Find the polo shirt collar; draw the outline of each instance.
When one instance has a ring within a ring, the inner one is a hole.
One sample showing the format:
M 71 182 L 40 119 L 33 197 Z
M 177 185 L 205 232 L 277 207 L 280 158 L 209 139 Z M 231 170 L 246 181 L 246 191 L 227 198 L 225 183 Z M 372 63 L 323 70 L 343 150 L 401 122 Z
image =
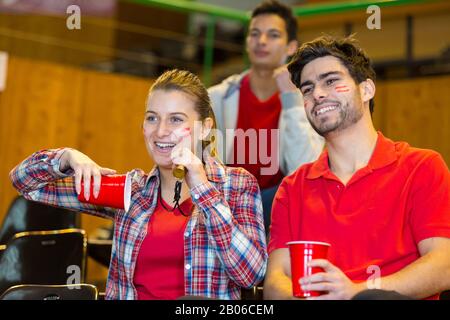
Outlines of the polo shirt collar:
M 309 179 L 314 179 L 318 178 L 327 174 L 330 170 L 328 163 L 328 151 L 326 148 L 321 154 L 318 159 L 314 162 L 313 163 L 308 173 L 306 178 Z
M 377 169 L 382 168 L 396 161 L 398 158 L 395 147 L 395 143 L 391 140 L 384 137 L 382 133 L 378 130 L 377 135 L 378 135 L 376 145 L 373 153 L 366 167 L 370 172 Z M 329 160 L 328 151 L 329 150 L 325 149 L 316 161 L 312 165 L 307 175 L 306 179 L 316 179 L 320 177 L 329 175 L 331 172 L 329 165 Z

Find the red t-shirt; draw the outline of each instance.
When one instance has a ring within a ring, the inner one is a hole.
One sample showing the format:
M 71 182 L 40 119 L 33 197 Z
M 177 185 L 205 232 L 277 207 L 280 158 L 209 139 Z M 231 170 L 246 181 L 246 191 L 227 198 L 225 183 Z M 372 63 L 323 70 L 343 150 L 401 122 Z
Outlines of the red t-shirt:
M 276 135 L 271 130 L 277 130 L 281 111 L 281 103 L 278 91 L 265 101 L 260 101 L 254 94 L 251 89 L 249 76 L 247 74 L 243 79 L 241 83 L 239 99 L 239 108 L 234 143 L 234 157 L 231 166 L 242 167 L 255 176 L 261 189 L 268 188 L 279 184 L 283 177 L 279 167 L 280 156 L 279 155 L 279 142 Z M 270 172 L 261 172 L 261 168 L 265 168 Z M 243 138 L 245 133 L 250 138 Z
M 184 233 L 189 217 L 184 217 L 178 209 L 173 212 L 166 211 L 159 201 L 148 223 L 147 234 L 141 245 L 137 259 L 134 277 L 134 282 L 138 295 L 138 300 L 175 299 L 185 294 L 184 281 Z M 183 202 L 180 206 L 183 212 L 187 214 L 191 212 L 192 202 L 190 198 Z M 162 199 L 166 208 L 172 208 Z
M 422 240 L 432 237 L 450 237 L 450 173 L 442 157 L 434 151 L 413 148 L 404 142 L 393 142 L 378 132 L 378 140 L 372 156 L 367 166 L 357 171 L 346 185 L 342 184 L 338 178 L 331 172 L 328 163 L 328 154 L 326 149 L 316 162 L 302 166 L 295 173 L 284 179 L 275 197 L 272 213 L 271 238 L 268 249 L 269 253 L 278 248 L 286 248 L 286 242 L 294 240 L 306 240 L 327 242 L 331 244 L 328 260 L 342 270 L 353 281 L 366 281 L 373 273 L 369 266 L 378 266 L 382 277 L 397 272 L 419 258 L 418 243 Z

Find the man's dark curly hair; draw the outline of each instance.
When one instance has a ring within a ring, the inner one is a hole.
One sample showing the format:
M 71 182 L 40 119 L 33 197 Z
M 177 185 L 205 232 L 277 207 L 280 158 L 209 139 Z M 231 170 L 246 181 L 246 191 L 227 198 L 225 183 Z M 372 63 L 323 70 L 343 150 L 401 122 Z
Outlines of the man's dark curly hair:
M 297 40 L 297 29 L 298 27 L 296 18 L 293 14 L 291 8 L 286 5 L 275 0 L 268 0 L 261 3 L 252 11 L 251 18 L 253 18 L 259 15 L 268 14 L 273 14 L 277 15 L 283 19 L 286 26 L 286 30 L 288 38 L 288 42 L 293 40 Z
M 369 79 L 375 82 L 376 76 L 371 61 L 367 55 L 352 36 L 344 38 L 336 38 L 329 36 L 322 36 L 310 42 L 304 43 L 297 51 L 292 58 L 288 66 L 288 69 L 291 75 L 291 79 L 298 88 L 300 87 L 302 70 L 308 63 L 318 58 L 329 56 L 337 57 L 347 69 L 354 80 L 357 84 Z M 371 115 L 374 110 L 374 99 L 372 98 L 369 104 Z

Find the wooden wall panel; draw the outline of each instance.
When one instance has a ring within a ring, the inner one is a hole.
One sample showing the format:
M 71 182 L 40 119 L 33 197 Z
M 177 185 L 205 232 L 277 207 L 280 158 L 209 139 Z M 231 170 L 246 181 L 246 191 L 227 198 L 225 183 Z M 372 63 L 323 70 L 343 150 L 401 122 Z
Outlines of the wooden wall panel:
M 142 125 L 144 117 L 146 98 L 151 82 L 124 76 L 114 76 L 92 72 L 86 72 L 84 78 L 84 100 L 82 106 L 82 123 L 80 149 L 84 152 L 103 165 L 124 172 L 137 167 L 147 170 L 151 169 L 152 164 L 146 150 L 142 133 Z
M 44 60 L 75 65 L 86 65 L 109 60 L 115 56 L 115 30 L 109 26 L 111 19 L 89 17 L 82 14 L 81 25 L 81 30 L 69 30 L 66 25 L 67 14 L 63 12 L 59 15 L 8 14 L 0 12 L 0 50 L 7 51 L 14 55 L 32 59 Z
M 15 193 L 9 182 L 8 173 L 19 161 L 35 151 L 45 148 L 52 148 L 65 145 L 76 145 L 79 133 L 80 112 L 81 80 L 82 72 L 76 69 L 58 66 L 46 63 L 37 63 L 22 59 L 10 58 L 8 69 L 7 86 L 5 91 L 0 94 L 0 121 L 1 125 L 0 150 L 0 189 L 0 217 L 1 219 Z
M 381 7 L 381 29 L 368 30 L 366 23 L 369 15 L 365 10 L 357 10 L 324 15 L 298 17 L 300 42 L 308 41 L 320 36 L 324 32 L 338 35 L 344 32 L 345 24 L 350 24 L 352 28 L 352 33 L 356 33 L 356 38 L 375 63 L 392 59 L 397 60 L 406 59 L 407 49 L 406 45 L 407 27 L 406 16 L 413 16 L 413 28 L 412 39 L 414 60 L 441 56 L 450 44 L 450 5 L 450 1 L 433 1 L 429 3 L 416 4 L 401 6 Z
M 376 124 L 387 136 L 395 140 L 403 140 L 416 147 L 432 149 L 441 153 L 446 161 L 447 165 L 450 166 L 450 93 L 447 88 L 450 86 L 450 77 L 444 77 L 424 78 L 409 80 L 404 80 L 388 81 L 377 86 L 377 96 L 375 112 Z

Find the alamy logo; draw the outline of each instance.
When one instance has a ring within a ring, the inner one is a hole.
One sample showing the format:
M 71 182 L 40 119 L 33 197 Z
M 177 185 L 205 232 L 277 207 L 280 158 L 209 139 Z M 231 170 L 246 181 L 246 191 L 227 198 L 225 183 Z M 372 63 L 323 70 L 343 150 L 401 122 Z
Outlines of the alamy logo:
M 211 154 L 212 148 L 218 153 L 217 156 L 223 161 L 230 165 L 256 164 L 260 163 L 260 174 L 263 176 L 276 174 L 280 166 L 280 152 L 279 148 L 280 142 L 280 134 L 279 129 L 250 129 L 245 130 L 241 129 L 225 129 L 225 133 L 217 129 L 211 129 L 210 135 L 215 137 L 215 146 L 210 145 L 204 150 L 198 149 L 194 151 L 198 158 L 202 159 L 202 155 Z M 201 121 L 194 127 L 193 134 L 191 138 L 195 141 L 201 137 L 201 132 L 195 128 L 201 128 Z M 229 149 L 230 143 L 233 143 L 235 150 Z
M 369 265 L 366 270 L 367 274 L 371 274 L 368 278 L 366 282 L 368 290 L 369 289 L 381 289 L 381 270 L 379 266 L 375 265 Z
M 80 284 L 81 282 L 81 270 L 79 266 L 77 265 L 71 265 L 67 267 L 66 273 L 70 275 L 67 279 L 67 280 L 66 284 L 69 285 Z M 73 286 L 69 287 L 69 289 L 78 289 L 82 288 L 78 285 Z
M 79 6 L 75 5 L 69 5 L 71 6 L 67 7 L 66 13 L 71 15 L 66 19 L 66 25 L 69 30 L 75 30 L 73 29 L 80 30 L 81 28 L 81 10 Z
M 366 25 L 369 30 L 377 29 L 380 30 L 381 28 L 381 10 L 379 6 L 375 5 L 371 5 L 367 8 L 366 13 L 368 14 L 372 14 L 367 18 Z

